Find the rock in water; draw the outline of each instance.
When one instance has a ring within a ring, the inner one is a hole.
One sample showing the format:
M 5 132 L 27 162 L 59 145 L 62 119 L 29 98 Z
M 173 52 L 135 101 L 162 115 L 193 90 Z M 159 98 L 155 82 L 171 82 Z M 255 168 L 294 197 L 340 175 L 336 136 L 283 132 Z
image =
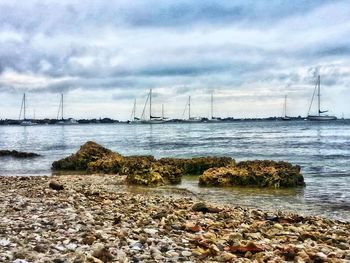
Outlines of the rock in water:
M 202 174 L 199 178 L 199 185 L 216 186 L 232 186 L 236 185 L 245 186 L 274 187 L 276 188 L 283 187 L 288 187 L 305 186 L 304 179 L 300 172 L 300 166 L 293 166 L 292 164 L 285 162 L 278 162 L 266 160 L 262 161 L 257 160 L 255 161 L 246 161 L 238 163 L 236 166 L 215 168 L 209 169 Z
M 39 157 L 40 155 L 35 153 L 29 152 L 21 152 L 14 150 L 0 150 L 0 157 L 6 157 L 8 156 L 16 158 L 28 158 Z
M 213 157 L 209 156 L 207 157 L 199 157 L 187 159 L 169 158 L 163 158 L 159 160 L 159 163 L 162 164 L 171 165 L 177 167 L 183 174 L 192 175 L 200 175 L 206 170 L 210 168 L 222 167 L 226 166 L 230 166 L 235 164 L 235 160 L 229 157 Z
M 49 187 L 54 190 L 59 191 L 64 189 L 64 186 L 58 182 L 56 181 L 52 181 L 49 183 Z
M 143 185 L 152 186 L 157 186 L 167 184 L 175 184 L 181 182 L 182 173 L 177 167 L 170 165 L 161 164 L 148 158 L 138 157 L 127 157 L 123 169 L 123 173 L 127 175 L 127 182 L 131 184 Z
M 96 143 L 91 141 L 89 141 L 82 145 L 78 152 L 70 156 L 60 160 L 53 162 L 52 167 L 55 170 L 79 170 L 86 171 L 90 162 L 94 162 L 106 156 L 115 155 L 111 150 L 107 149 Z
M 106 155 L 99 159 L 95 161 L 89 162 L 87 171 L 90 173 L 111 174 L 118 174 L 122 169 L 125 159 L 124 157 L 117 153 L 113 152 L 107 155 Z

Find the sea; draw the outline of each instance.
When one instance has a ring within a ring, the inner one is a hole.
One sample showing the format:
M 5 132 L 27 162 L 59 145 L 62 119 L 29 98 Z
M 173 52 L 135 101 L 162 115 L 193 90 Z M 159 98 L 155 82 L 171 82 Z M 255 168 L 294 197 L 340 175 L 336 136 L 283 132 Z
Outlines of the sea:
M 40 125 L 27 127 L 17 126 L 0 126 L 0 149 L 5 149 L 32 152 L 42 155 L 42 157 L 31 159 L 0 158 L 0 175 L 6 176 L 15 175 L 29 176 L 46 175 L 51 175 L 51 166 L 52 162 L 76 152 L 82 144 L 90 140 L 125 155 L 153 155 L 158 158 L 163 157 L 229 156 L 239 161 L 244 160 L 267 159 L 288 161 L 296 165 L 300 165 L 306 182 L 306 187 L 289 189 L 274 189 L 231 187 L 225 188 L 199 187 L 197 177 L 184 177 L 180 185 L 172 186 L 176 189 L 180 188 L 188 191 L 203 199 L 221 204 L 230 204 L 236 206 L 246 206 L 266 210 L 276 210 L 294 212 L 305 215 L 317 215 L 343 221 L 350 221 L 350 120 L 339 120 L 330 122 L 290 121 L 241 121 L 226 123 L 200 123 L 144 125 L 118 124 L 93 124 L 64 126 L 48 125 Z

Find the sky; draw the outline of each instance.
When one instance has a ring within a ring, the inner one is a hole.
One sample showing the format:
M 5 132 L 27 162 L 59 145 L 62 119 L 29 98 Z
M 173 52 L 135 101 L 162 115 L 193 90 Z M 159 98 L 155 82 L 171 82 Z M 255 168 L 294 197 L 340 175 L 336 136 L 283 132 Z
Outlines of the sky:
M 149 89 L 153 89 L 153 115 L 159 115 L 163 103 L 165 115 L 172 118 L 181 118 L 189 95 L 191 100 L 192 116 L 210 117 L 210 93 L 214 95 L 214 115 L 218 117 L 257 117 L 282 116 L 284 96 L 288 95 L 287 114 L 291 116 L 306 116 L 314 89 L 317 74 L 321 74 L 322 109 L 338 116 L 350 117 L 350 5 L 350 1 L 320 0 L 265 0 L 165 0 L 161 1 L 149 0 L 82 0 L 0 0 L 0 118 L 18 118 L 23 92 L 27 95 L 27 117 L 48 118 L 56 118 L 59 104 L 60 93 L 64 94 L 65 118 L 92 118 L 109 117 L 121 120 L 130 119 L 133 103 L 137 100 L 136 114 L 141 115 Z

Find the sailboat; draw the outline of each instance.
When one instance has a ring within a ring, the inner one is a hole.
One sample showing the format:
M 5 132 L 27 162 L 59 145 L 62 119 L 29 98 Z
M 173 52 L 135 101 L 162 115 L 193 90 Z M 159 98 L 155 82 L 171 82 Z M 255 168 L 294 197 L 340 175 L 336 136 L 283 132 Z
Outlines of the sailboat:
M 23 111 L 23 119 L 20 123 L 21 126 L 32 126 L 38 124 L 34 122 L 31 122 L 33 121 L 27 119 L 26 116 L 26 95 L 24 92 L 23 96 L 21 106 L 19 117 L 19 120 L 21 120 L 22 113 Z
M 282 120 L 286 121 L 290 121 L 291 119 L 291 118 L 287 116 L 287 95 L 285 95 L 284 102 L 283 110 L 283 114 L 281 118 Z
M 62 92 L 60 102 L 57 115 L 57 123 L 55 124 L 62 125 L 71 125 L 78 124 L 78 123 L 75 119 L 71 118 L 65 120 L 64 117 L 63 112 L 64 114 L 64 99 L 63 94 Z M 59 115 L 61 115 L 61 118 L 59 118 Z
M 328 110 L 322 111 L 321 108 L 321 99 L 320 80 L 320 75 L 318 75 L 317 83 L 316 84 L 312 98 L 309 109 L 308 113 L 307 120 L 314 121 L 327 121 L 336 120 L 337 118 L 336 116 L 328 115 L 321 115 L 324 113 L 328 112 Z M 318 111 L 317 115 L 311 115 L 309 114 L 312 106 L 313 101 L 316 91 L 317 88 L 318 104 Z
M 214 117 L 213 112 L 214 111 L 213 104 L 214 100 L 213 95 L 213 91 L 211 94 L 211 118 L 207 121 L 210 122 L 221 122 L 221 119 L 216 117 Z
M 202 119 L 197 117 L 192 117 L 191 114 L 191 96 L 189 96 L 188 100 L 185 106 L 184 112 L 183 113 L 183 117 L 185 113 L 188 106 L 188 119 L 184 119 L 183 122 L 190 123 L 198 123 L 202 121 Z
M 161 124 L 166 122 L 166 119 L 163 117 L 152 116 L 152 89 L 150 89 L 150 91 L 147 97 L 143 111 L 141 118 L 141 123 L 146 124 Z M 149 119 L 145 119 L 145 112 L 148 101 L 149 101 Z
M 134 101 L 134 105 L 132 111 L 131 116 L 130 120 L 131 119 L 129 123 L 132 124 L 140 124 L 141 122 L 140 118 L 136 117 L 136 98 Z

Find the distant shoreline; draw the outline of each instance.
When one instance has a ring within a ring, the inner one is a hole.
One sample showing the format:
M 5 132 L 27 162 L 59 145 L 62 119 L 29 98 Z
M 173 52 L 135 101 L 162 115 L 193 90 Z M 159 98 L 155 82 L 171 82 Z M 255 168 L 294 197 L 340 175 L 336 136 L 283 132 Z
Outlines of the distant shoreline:
M 237 118 L 229 117 L 227 118 L 219 118 L 214 122 L 211 121 L 207 118 L 203 118 L 199 121 L 194 123 L 223 123 L 243 122 L 247 122 L 255 121 L 259 122 L 264 121 L 268 122 L 275 121 L 281 121 L 285 122 L 281 117 L 254 118 Z M 109 118 L 102 118 L 98 119 L 78 119 L 75 125 L 90 124 L 131 124 L 131 121 L 122 121 Z M 61 120 L 53 119 L 27 119 L 38 125 L 58 125 Z M 5 119 L 0 119 L 0 126 L 9 126 L 7 125 L 15 126 L 19 126 L 23 120 Z M 178 119 L 170 119 L 160 124 L 168 124 L 172 123 L 179 124 L 194 124 L 191 122 L 187 122 L 186 120 Z M 299 116 L 297 117 L 290 117 L 290 120 L 286 122 L 294 121 L 303 121 L 307 118 Z M 350 120 L 350 119 L 338 119 L 337 122 L 346 121 Z M 150 124 L 148 123 L 139 123 L 136 125 L 143 124 Z

